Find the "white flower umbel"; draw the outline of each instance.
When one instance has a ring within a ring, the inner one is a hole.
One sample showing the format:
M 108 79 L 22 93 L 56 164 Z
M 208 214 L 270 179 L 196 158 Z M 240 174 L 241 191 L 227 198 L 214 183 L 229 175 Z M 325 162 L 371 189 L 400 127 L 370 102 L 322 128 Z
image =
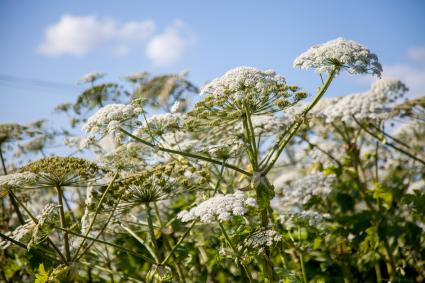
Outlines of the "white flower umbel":
M 270 246 L 274 243 L 280 241 L 283 237 L 275 231 L 271 229 L 262 229 L 255 232 L 246 238 L 243 243 L 245 247 L 248 247 L 254 249 L 260 248 L 266 246 Z
M 237 215 L 242 216 L 247 212 L 247 207 L 257 205 L 254 199 L 245 196 L 243 192 L 239 191 L 233 194 L 226 194 L 228 195 L 219 194 L 201 203 L 195 207 L 188 211 L 185 210 L 180 212 L 177 217 L 183 222 L 188 222 L 197 219 L 204 223 L 210 223 L 216 221 L 221 222 L 230 220 L 233 216 Z
M 298 179 L 293 182 L 287 187 L 282 188 L 283 199 L 283 203 L 285 203 L 289 206 L 293 206 L 304 205 L 308 203 L 313 196 L 326 197 L 332 190 L 332 185 L 336 179 L 334 175 L 325 176 L 324 174 L 320 173 L 315 173 L 306 176 L 302 178 Z
M 131 105 L 121 104 L 110 104 L 98 110 L 94 115 L 90 117 L 84 125 L 82 129 L 88 134 L 89 134 L 89 138 L 93 137 L 97 134 L 103 135 L 110 134 L 115 137 L 119 137 L 119 129 L 124 123 L 136 118 L 143 112 L 142 108 Z
M 36 174 L 28 172 L 23 172 L 25 173 L 17 173 L 5 175 L 0 176 L 0 188 L 5 188 L 10 189 L 28 186 L 36 182 L 38 178 Z
M 84 75 L 84 76 L 80 78 L 80 82 L 87 83 L 92 83 L 97 80 L 102 78 L 107 74 L 103 72 L 92 72 Z
M 201 93 L 205 98 L 196 104 L 194 110 L 190 111 L 188 115 L 193 123 L 198 123 L 203 120 L 208 121 L 210 126 L 222 126 L 227 121 L 234 121 L 239 119 L 248 112 L 252 115 L 270 114 L 287 108 L 306 97 L 306 93 L 298 91 L 300 88 L 287 86 L 284 78 L 271 70 L 263 71 L 250 67 L 239 67 L 229 71 L 222 76 L 214 80 L 202 88 Z
M 27 223 L 19 226 L 12 231 L 6 232 L 6 235 L 15 240 L 19 241 L 28 235 L 32 235 L 27 247 L 29 250 L 33 245 L 38 243 L 42 239 L 46 236 L 43 230 L 46 223 L 50 218 L 54 211 L 57 206 L 50 203 L 45 206 L 42 211 L 41 214 L 36 217 L 37 223 L 31 220 L 27 220 Z M 5 249 L 12 244 L 10 241 L 4 240 L 0 242 L 0 248 Z
M 220 142 L 220 144 L 210 145 L 203 145 L 199 147 L 200 148 L 195 151 L 208 153 L 211 156 L 217 158 L 221 160 L 226 160 L 226 159 L 238 156 L 244 151 L 246 146 L 243 142 L 238 139 L 232 138 L 233 137 L 227 138 L 223 137 Z
M 326 216 L 310 209 L 306 211 L 305 206 L 314 197 L 326 197 L 332 190 L 332 186 L 335 181 L 336 177 L 332 175 L 326 176 L 321 173 L 315 173 L 296 180 L 289 184 L 281 187 L 276 187 L 277 196 L 271 201 L 271 206 L 279 212 L 281 220 L 286 224 L 290 224 L 295 219 L 303 219 L 308 221 L 311 226 L 317 223 L 324 217 Z
M 134 135 L 139 136 L 146 134 L 151 134 L 155 136 L 162 135 L 167 132 L 173 132 L 177 130 L 181 129 L 182 125 L 183 125 L 184 115 L 180 113 L 167 113 L 163 114 L 154 115 L 142 123 L 141 127 L 137 128 L 133 133 Z
M 397 113 L 393 111 L 393 103 L 402 97 L 408 89 L 401 81 L 390 79 L 382 79 L 373 83 L 370 90 L 364 93 L 357 93 L 337 98 L 333 98 L 330 102 L 332 103 L 321 103 L 329 107 L 324 107 L 318 111 L 314 110 L 311 114 L 312 116 L 316 114 L 319 117 L 325 118 L 326 122 L 342 121 L 354 127 L 356 124 L 353 118 L 354 117 L 358 120 L 363 120 L 372 121 L 389 119 L 390 118 Z
M 36 223 L 35 223 L 30 220 L 28 220 L 28 222 L 15 228 L 15 230 L 4 233 L 9 237 L 17 241 L 19 241 L 27 235 L 31 233 L 34 229 L 36 225 Z M 5 240 L 0 240 L 0 247 L 1 249 L 5 249 L 9 247 L 12 243 L 12 242 Z
M 322 44 L 316 45 L 312 47 L 294 60 L 293 65 L 295 68 L 308 69 L 315 69 L 317 73 L 330 73 L 335 67 L 347 69 L 351 74 L 359 74 L 370 73 L 379 77 L 381 76 L 382 71 L 382 67 L 378 60 L 377 56 L 364 46 L 354 41 L 345 39 L 340 37 Z

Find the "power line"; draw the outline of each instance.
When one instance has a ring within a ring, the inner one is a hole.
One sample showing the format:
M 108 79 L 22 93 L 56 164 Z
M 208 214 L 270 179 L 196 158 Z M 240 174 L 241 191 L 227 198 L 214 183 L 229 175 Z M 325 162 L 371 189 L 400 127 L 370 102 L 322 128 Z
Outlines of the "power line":
M 79 88 L 75 85 L 65 83 L 61 83 L 41 80 L 32 79 L 24 78 L 8 75 L 0 74 L 0 84 L 7 87 L 18 87 L 31 88 L 35 87 L 40 88 L 61 90 L 72 91 L 79 91 Z

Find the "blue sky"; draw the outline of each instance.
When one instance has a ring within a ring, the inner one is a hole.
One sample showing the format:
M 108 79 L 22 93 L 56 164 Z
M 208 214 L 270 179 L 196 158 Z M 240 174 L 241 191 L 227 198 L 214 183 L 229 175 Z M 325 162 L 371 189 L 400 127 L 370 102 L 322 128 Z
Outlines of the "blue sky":
M 93 71 L 103 71 L 108 73 L 107 80 L 116 81 L 121 77 L 141 70 L 157 74 L 188 70 L 192 81 L 199 85 L 220 75 L 234 67 L 244 65 L 265 69 L 274 69 L 287 78 L 288 83 L 299 85 L 312 93 L 320 80 L 312 71 L 292 69 L 292 60 L 312 45 L 330 40 L 340 36 L 361 42 L 377 54 L 384 67 L 384 75 L 402 79 L 411 89 L 411 95 L 425 95 L 425 1 L 359 1 L 184 1 L 11 1 L 0 0 L 0 118 L 0 122 L 14 122 L 27 123 L 39 118 L 52 118 L 52 107 L 63 102 L 74 101 L 82 87 L 76 83 L 83 74 Z M 332 86 L 328 95 L 342 95 L 366 90 L 371 80 L 367 78 L 341 75 Z M 48 87 L 41 84 L 49 81 Z

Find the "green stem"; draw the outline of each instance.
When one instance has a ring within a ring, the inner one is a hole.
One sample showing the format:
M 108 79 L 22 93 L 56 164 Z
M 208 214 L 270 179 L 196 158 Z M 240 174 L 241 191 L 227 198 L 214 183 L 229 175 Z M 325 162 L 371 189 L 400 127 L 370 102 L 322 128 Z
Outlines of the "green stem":
M 146 210 L 148 223 L 149 230 L 149 234 L 153 245 L 154 246 L 154 250 L 156 257 L 160 263 L 161 260 L 161 256 L 160 253 L 156 239 L 154 231 L 153 223 L 151 213 L 151 209 L 149 203 L 145 203 Z
M 105 230 L 113 216 L 121 200 L 123 193 L 121 193 L 118 199 L 110 213 L 109 216 L 107 220 L 96 236 L 95 239 L 98 239 L 100 236 Z M 76 259 L 77 262 L 91 247 L 95 242 L 93 240 L 80 254 Z
M 195 219 L 189 227 L 176 244 L 172 249 L 168 255 L 166 257 L 161 263 L 161 265 L 165 265 L 169 259 L 173 254 L 178 247 L 179 247 L 182 242 L 192 229 L 194 226 L 196 222 L 196 220 Z
M 111 181 L 103 193 L 96 208 L 95 213 L 91 222 L 85 234 L 85 236 L 88 236 L 92 229 L 94 225 L 96 218 L 100 211 L 102 205 L 105 199 L 107 193 L 108 193 L 112 186 L 118 176 L 118 170 L 114 175 Z M 84 244 L 86 239 L 84 238 L 78 248 L 75 254 L 73 259 L 75 259 L 77 258 L 80 251 Z
M 391 251 L 387 238 L 384 238 L 383 241 L 385 249 L 389 259 L 390 267 L 391 265 L 391 271 L 389 272 L 390 274 L 391 280 L 392 282 L 395 276 L 396 271 L 396 267 L 395 263 L 394 258 Z
M 225 165 L 224 167 L 225 160 L 223 160 L 223 163 L 221 167 L 219 175 L 214 191 L 213 196 L 218 192 L 218 190 L 219 186 L 220 186 L 224 171 Z
M 91 237 L 82 235 L 75 232 L 71 230 L 65 229 L 58 227 L 54 227 L 57 229 L 65 232 L 65 231 L 75 236 L 89 240 L 93 242 L 96 242 L 110 246 L 127 253 L 145 260 L 146 261 L 153 264 L 156 262 L 150 258 L 149 258 L 142 254 L 137 253 L 131 250 L 127 249 L 122 246 L 111 243 Z
M 196 154 L 185 152 L 175 150 L 157 146 L 154 144 L 137 137 L 132 134 L 121 128 L 121 132 L 132 138 L 137 141 L 142 143 L 154 149 L 156 149 L 165 152 L 179 155 L 205 161 L 216 164 L 221 165 L 222 161 L 214 159 L 204 156 Z M 224 166 L 234 170 L 245 175 L 250 176 L 252 174 L 248 172 L 235 166 L 230 164 L 224 163 Z
M 308 282 L 307 279 L 305 268 L 305 266 L 302 251 L 300 254 L 300 262 L 302 273 L 303 278 L 303 282 L 306 283 Z
M 248 272 L 248 268 L 243 264 L 241 260 L 238 252 L 235 246 L 234 246 L 221 222 L 218 222 L 219 225 L 223 234 L 227 241 L 230 246 L 235 254 L 239 263 L 248 279 L 249 279 L 249 282 L 253 282 L 253 280 L 249 271 Z
M 38 224 L 38 220 L 29 210 L 14 194 L 11 190 L 11 193 L 16 200 L 19 205 L 21 206 L 31 219 L 34 223 Z M 66 263 L 67 260 L 66 259 L 60 250 L 48 236 L 47 239 L 47 240 L 49 243 L 58 254 L 64 263 Z
M 159 263 L 159 259 L 158 259 L 156 254 L 148 244 L 144 242 L 144 240 L 137 235 L 132 229 L 122 224 L 121 223 L 121 227 L 125 230 L 134 238 L 142 245 L 143 245 L 155 260 L 156 263 Z
M 66 222 L 64 210 L 63 199 L 63 192 L 60 186 L 58 185 L 56 188 L 58 201 L 60 213 L 60 223 L 62 228 L 64 229 L 68 228 L 66 226 Z M 71 259 L 69 241 L 68 232 L 64 232 L 64 238 L 65 256 L 67 261 L 69 262 Z
M 391 143 L 384 142 L 384 145 L 388 146 L 400 152 L 417 161 L 425 165 L 425 161 L 419 158 L 405 150 Z M 370 131 L 363 125 L 353 116 L 352 117 L 357 124 L 367 133 L 379 141 L 382 142 L 382 139 L 378 136 L 372 132 Z
M 23 224 L 25 223 L 25 219 L 23 217 L 15 198 L 14 197 L 11 191 L 8 193 L 12 205 L 17 215 L 18 219 L 21 224 Z M 1 144 L 0 145 L 0 157 L 2 165 L 4 175 L 8 175 L 7 169 L 6 167 L 4 158 L 2 153 Z
M 276 148 L 277 152 L 274 154 L 274 158 L 267 164 L 266 162 L 264 165 L 264 174 L 267 174 L 271 170 L 278 159 L 280 155 L 288 143 L 289 143 L 300 127 L 309 111 L 318 103 L 320 99 L 325 93 L 335 76 L 339 69 L 338 67 L 334 67 L 334 68 L 329 75 L 327 79 L 320 89 L 319 91 L 313 100 L 303 112 L 302 111 L 301 117 L 296 120 L 289 128 L 289 136 L 283 135 L 281 138 L 276 144 L 279 146 L 273 147 L 272 151 Z
M 381 283 L 382 281 L 382 276 L 381 269 L 379 263 L 380 262 L 376 262 L 374 266 L 377 279 L 377 283 Z

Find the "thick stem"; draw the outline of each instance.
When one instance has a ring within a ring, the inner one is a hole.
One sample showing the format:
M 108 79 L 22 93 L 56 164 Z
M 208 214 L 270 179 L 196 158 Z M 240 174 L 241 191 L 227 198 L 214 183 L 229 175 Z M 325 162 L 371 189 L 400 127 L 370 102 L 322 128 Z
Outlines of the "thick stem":
M 56 188 L 58 201 L 60 212 L 60 220 L 61 228 L 66 229 L 66 224 L 64 208 L 63 201 L 63 192 L 59 184 Z M 65 254 L 67 261 L 71 260 L 70 250 L 68 232 L 64 230 L 63 236 L 64 240 Z
M 376 262 L 374 266 L 377 280 L 377 283 L 381 283 L 382 281 L 382 276 L 381 269 L 379 263 L 380 262 Z
M 303 282 L 306 283 L 308 282 L 307 279 L 305 268 L 304 260 L 303 258 L 303 254 L 301 251 L 300 256 L 300 262 L 302 273 L 303 278 Z
M 149 203 L 145 203 L 146 210 L 147 216 L 148 225 L 149 229 L 149 233 L 151 240 L 152 243 L 154 247 L 154 251 L 157 259 L 159 260 L 157 261 L 161 261 L 161 256 L 156 239 L 154 231 L 153 223 L 151 213 L 151 209 Z
M 318 103 L 320 99 L 325 93 L 335 76 L 339 69 L 337 66 L 331 72 L 326 80 L 313 100 L 308 106 L 302 113 L 300 118 L 295 121 L 289 128 L 289 132 L 288 136 L 284 134 L 281 138 L 272 149 L 273 151 L 276 150 L 274 157 L 271 161 L 264 164 L 264 174 L 267 174 L 271 170 L 278 159 L 280 155 L 288 143 L 289 143 L 300 127 L 309 111 Z

